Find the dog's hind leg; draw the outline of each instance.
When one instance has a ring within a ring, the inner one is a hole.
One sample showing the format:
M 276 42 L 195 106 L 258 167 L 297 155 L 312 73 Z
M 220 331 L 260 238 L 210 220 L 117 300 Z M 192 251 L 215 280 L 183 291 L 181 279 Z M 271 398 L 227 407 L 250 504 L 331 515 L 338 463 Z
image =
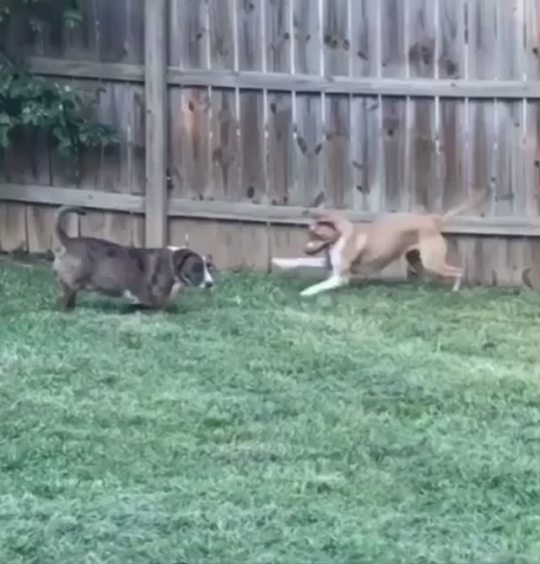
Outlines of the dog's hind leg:
M 304 290 L 300 293 L 301 296 L 306 297 L 313 296 L 326 291 L 339 288 L 348 284 L 349 280 L 349 276 L 334 273 L 327 279 L 319 283 L 309 287 Z
M 447 245 L 442 236 L 435 238 L 431 238 L 423 242 L 420 247 L 420 253 L 422 264 L 426 270 L 435 275 L 445 278 L 453 278 L 454 282 L 452 290 L 456 292 L 460 290 L 464 272 L 462 268 L 449 265 L 446 262 Z

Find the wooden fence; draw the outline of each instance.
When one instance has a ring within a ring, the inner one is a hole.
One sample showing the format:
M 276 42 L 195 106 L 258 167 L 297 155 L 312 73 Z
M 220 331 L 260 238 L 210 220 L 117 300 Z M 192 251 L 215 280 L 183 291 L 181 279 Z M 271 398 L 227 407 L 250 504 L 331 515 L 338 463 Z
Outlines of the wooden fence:
M 72 229 L 137 245 L 183 242 L 187 231 L 192 245 L 214 253 L 222 266 L 268 267 L 271 255 L 299 253 L 303 237 L 304 209 L 324 192 L 327 206 L 346 209 L 356 220 L 368 220 L 380 212 L 425 208 L 440 212 L 461 202 L 475 186 L 491 186 L 493 196 L 480 213 L 457 218 L 448 226 L 454 261 L 465 265 L 470 280 L 485 283 L 518 284 L 523 266 L 540 266 L 540 197 L 540 2 L 532 0 L 83 0 L 84 22 L 80 30 L 46 30 L 40 36 L 25 37 L 14 27 L 10 41 L 28 56 L 33 70 L 90 94 L 99 86 L 98 117 L 118 128 L 122 141 L 116 149 L 85 151 L 77 162 L 60 159 L 44 137 L 28 132 L 4 156 L 0 179 L 0 249 L 42 251 L 51 247 L 54 206 L 67 203 L 82 204 L 94 210 Z

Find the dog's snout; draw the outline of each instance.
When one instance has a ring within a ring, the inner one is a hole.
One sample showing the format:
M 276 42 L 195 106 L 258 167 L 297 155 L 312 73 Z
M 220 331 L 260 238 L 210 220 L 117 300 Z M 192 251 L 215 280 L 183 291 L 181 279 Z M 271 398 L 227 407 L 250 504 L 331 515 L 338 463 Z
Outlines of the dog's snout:
M 207 281 L 204 283 L 204 287 L 207 288 L 212 288 L 214 286 L 214 282 L 212 281 Z

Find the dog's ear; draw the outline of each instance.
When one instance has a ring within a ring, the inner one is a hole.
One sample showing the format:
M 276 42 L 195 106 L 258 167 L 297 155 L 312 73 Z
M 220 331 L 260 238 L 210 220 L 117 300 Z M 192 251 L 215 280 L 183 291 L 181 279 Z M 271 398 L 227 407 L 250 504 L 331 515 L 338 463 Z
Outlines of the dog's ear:
M 174 251 L 173 252 L 172 260 L 174 268 L 174 270 L 176 273 L 182 270 L 186 263 L 188 259 L 197 255 L 189 249 L 185 248 L 181 248 Z

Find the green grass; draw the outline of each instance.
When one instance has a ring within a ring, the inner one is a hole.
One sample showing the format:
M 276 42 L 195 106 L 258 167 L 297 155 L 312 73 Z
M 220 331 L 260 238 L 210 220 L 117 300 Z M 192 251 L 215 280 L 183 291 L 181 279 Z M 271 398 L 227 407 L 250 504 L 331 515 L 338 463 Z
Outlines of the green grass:
M 324 564 L 329 563 L 496 563 L 539 562 L 540 554 L 540 298 L 532 293 L 476 289 L 455 296 L 438 286 L 371 284 L 304 301 L 296 294 L 307 282 L 296 278 L 240 274 L 225 276 L 212 294 L 190 292 L 180 300 L 178 312 L 166 314 L 126 314 L 116 303 L 96 297 L 85 298 L 76 312 L 66 315 L 55 311 L 56 290 L 48 267 L 11 266 L 0 263 L 0 563 Z

